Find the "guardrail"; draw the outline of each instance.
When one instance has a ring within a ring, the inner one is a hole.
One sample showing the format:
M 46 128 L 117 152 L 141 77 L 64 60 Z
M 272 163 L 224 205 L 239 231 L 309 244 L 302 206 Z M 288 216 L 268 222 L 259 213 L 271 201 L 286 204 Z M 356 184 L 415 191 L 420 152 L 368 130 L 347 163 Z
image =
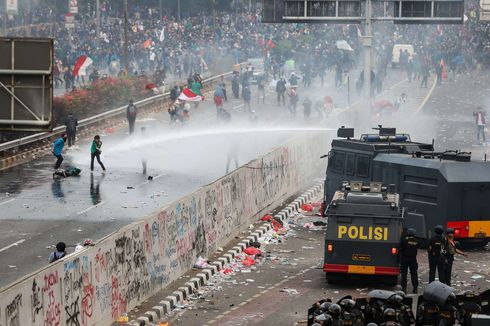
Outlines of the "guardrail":
M 16 148 L 16 147 L 28 145 L 54 136 L 60 135 L 65 131 L 65 125 L 54 128 L 51 132 L 43 132 L 21 138 L 0 144 L 0 152 Z M 78 127 L 87 127 L 109 118 L 124 114 L 126 110 L 126 106 L 122 106 L 79 121 Z M 138 106 L 147 106 L 168 98 L 171 92 L 165 92 L 165 93 L 153 96 L 139 101 L 134 104 Z M 231 71 L 226 73 L 214 76 L 203 80 L 203 87 L 218 80 L 231 76 L 233 72 Z

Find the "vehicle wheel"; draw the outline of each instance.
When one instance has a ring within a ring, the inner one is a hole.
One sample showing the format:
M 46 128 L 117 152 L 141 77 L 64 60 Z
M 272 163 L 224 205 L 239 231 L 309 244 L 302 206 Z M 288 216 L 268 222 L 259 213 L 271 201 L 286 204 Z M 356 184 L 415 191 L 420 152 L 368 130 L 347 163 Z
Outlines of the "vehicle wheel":
M 332 273 L 326 273 L 326 279 L 328 284 L 334 284 L 339 282 L 340 276 L 338 274 Z
M 473 241 L 475 240 L 469 241 L 460 241 L 461 245 L 463 248 L 464 249 L 471 249 L 482 248 L 486 246 L 488 244 L 489 240 L 485 239 L 481 240 Z

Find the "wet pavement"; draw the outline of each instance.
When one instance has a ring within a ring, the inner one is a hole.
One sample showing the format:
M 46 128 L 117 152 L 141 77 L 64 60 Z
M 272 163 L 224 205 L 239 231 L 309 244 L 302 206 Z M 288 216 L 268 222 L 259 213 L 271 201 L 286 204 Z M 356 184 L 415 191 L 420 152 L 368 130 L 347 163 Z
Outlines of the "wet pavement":
M 127 224 L 156 210 L 225 174 L 229 153 L 238 148 L 238 164 L 243 164 L 270 150 L 302 130 L 291 132 L 289 128 L 337 127 L 337 121 L 304 120 L 299 104 L 297 117 L 292 117 L 284 107 L 277 107 L 274 91 L 270 89 L 264 104 L 258 104 L 256 98 L 252 97 L 252 109 L 256 110 L 259 120 L 252 124 L 241 100 L 230 99 L 224 106 L 232 113 L 233 122 L 225 128 L 217 120 L 212 99 L 208 99 L 192 112 L 190 120 L 186 126 L 170 126 L 165 107 L 160 114 L 137 120 L 135 134 L 129 136 L 126 127 L 116 130 L 99 130 L 103 142 L 101 158 L 107 169 L 107 173 L 103 174 L 96 161 L 94 173 L 90 174 L 90 144 L 88 140 L 79 141 L 76 147 L 65 152 L 63 166 L 76 166 L 82 169 L 81 176 L 54 180 L 52 175 L 55 158 L 48 154 L 29 163 L 0 172 L 0 261 L 0 288 L 46 265 L 51 246 L 62 240 L 72 246 L 88 238 L 95 241 Z M 324 88 L 314 87 L 307 90 L 299 89 L 300 96 L 309 96 L 312 100 L 328 95 L 332 96 L 340 111 L 347 102 L 347 87 L 335 91 L 333 85 L 334 79 L 333 74 L 327 78 Z M 142 160 L 148 161 L 147 175 L 142 173 Z M 394 83 L 400 78 L 394 72 L 388 79 Z M 231 160 L 230 169 L 235 169 L 235 162 Z M 148 181 L 148 175 L 153 176 L 153 181 Z M 234 129 L 243 129 L 238 133 L 234 133 Z M 254 132 L 254 128 L 259 128 L 261 132 Z M 142 135 L 141 127 L 147 128 Z

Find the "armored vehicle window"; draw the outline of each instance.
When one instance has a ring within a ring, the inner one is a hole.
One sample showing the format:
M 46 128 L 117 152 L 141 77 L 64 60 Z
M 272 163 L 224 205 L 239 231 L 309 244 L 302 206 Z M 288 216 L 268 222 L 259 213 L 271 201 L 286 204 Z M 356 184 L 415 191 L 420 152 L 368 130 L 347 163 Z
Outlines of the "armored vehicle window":
M 355 155 L 353 154 L 347 154 L 346 165 L 345 174 L 348 175 L 354 175 L 355 169 Z
M 356 175 L 362 177 L 368 177 L 369 175 L 369 170 L 370 160 L 368 156 L 360 155 L 358 155 L 357 158 Z
M 332 171 L 340 173 L 343 173 L 344 171 L 345 160 L 346 154 L 343 152 L 337 152 L 331 151 L 330 163 L 332 167 Z

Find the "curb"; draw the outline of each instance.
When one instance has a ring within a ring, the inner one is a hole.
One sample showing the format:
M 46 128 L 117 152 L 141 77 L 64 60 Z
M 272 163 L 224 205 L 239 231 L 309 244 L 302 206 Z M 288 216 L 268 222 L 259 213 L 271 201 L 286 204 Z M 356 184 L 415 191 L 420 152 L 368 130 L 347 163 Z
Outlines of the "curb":
M 170 313 L 175 309 L 177 304 L 181 302 L 194 292 L 207 283 L 209 279 L 223 269 L 226 264 L 231 262 L 234 257 L 242 252 L 252 242 L 256 242 L 260 237 L 273 228 L 271 223 L 267 222 L 257 228 L 230 250 L 224 254 L 215 261 L 211 262 L 209 268 L 204 269 L 188 282 L 161 301 L 149 311 L 146 312 L 135 320 L 130 322 L 130 325 L 145 326 L 153 325 L 166 315 Z M 323 190 L 323 181 L 309 189 L 280 211 L 274 215 L 274 219 L 284 222 L 304 204 L 310 201 L 319 193 Z

